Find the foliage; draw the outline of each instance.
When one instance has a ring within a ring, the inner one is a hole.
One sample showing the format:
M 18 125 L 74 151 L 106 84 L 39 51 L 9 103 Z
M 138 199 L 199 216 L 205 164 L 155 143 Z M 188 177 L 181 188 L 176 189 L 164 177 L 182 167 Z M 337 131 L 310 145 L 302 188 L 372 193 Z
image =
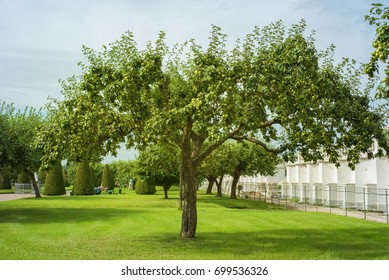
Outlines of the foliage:
M 233 151 L 233 142 L 229 141 L 224 143 L 213 151 L 202 164 L 200 167 L 200 175 L 207 179 L 209 183 L 207 194 L 211 194 L 213 185 L 216 183 L 217 187 L 217 195 L 222 197 L 222 192 L 221 187 L 224 176 L 230 172 L 237 163 L 235 159 L 232 155 Z
M 231 189 L 231 198 L 236 198 L 237 185 L 239 181 L 240 177 L 244 175 L 251 176 L 255 175 L 259 173 L 265 176 L 270 175 L 274 175 L 275 169 L 277 164 L 281 162 L 277 155 L 267 152 L 263 147 L 255 145 L 254 143 L 244 143 L 236 143 L 233 146 L 233 151 L 231 154 L 231 161 L 235 163 L 229 171 L 229 175 L 233 176 L 233 179 Z
M 365 15 L 365 20 L 369 22 L 369 24 L 376 27 L 376 36 L 372 44 L 374 50 L 371 55 L 370 62 L 366 64 L 365 69 L 365 73 L 372 77 L 379 72 L 379 61 L 386 65 L 384 70 L 385 76 L 381 82 L 377 90 L 377 97 L 384 98 L 389 98 L 389 66 L 388 62 L 389 48 L 389 7 L 385 7 L 381 4 L 377 3 L 378 4 L 372 4 L 369 15 Z
M 1 170 L 8 169 L 16 170 L 18 172 L 22 171 L 27 173 L 34 188 L 36 197 L 40 197 L 39 190 L 33 173 L 38 170 L 41 164 L 42 150 L 34 145 L 38 128 L 43 122 L 43 117 L 40 111 L 26 107 L 24 111 L 18 110 L 11 104 L 7 104 L 3 101 L 0 105 L 0 156 L 1 154 L 0 167 Z
M 374 137 L 383 149 L 387 147 L 382 131 L 383 121 L 381 116 L 370 108 L 368 90 L 362 89 L 361 77 L 362 73 L 354 64 L 345 59 L 339 66 L 333 64 L 333 48 L 320 52 L 316 50 L 313 36 L 305 36 L 306 23 L 302 21 L 288 28 L 280 21 L 261 29 L 257 27 L 231 50 L 226 49 L 227 36 L 216 26 L 212 26 L 208 47 L 204 49 L 192 40 L 170 48 L 165 43 L 165 35 L 162 31 L 155 43 L 148 43 L 144 50 L 139 50 L 130 31 L 125 33 L 121 39 L 97 51 L 86 47 L 82 48 L 87 62 L 80 63 L 82 74 L 62 81 L 63 101 L 52 101 L 48 108 L 48 119 L 38 136 L 40 147 L 46 152 L 43 159 L 46 165 L 60 156 L 72 159 L 82 158 L 89 155 L 103 155 L 109 152 L 115 153 L 119 143 L 126 141 L 127 148 L 136 145 L 140 150 L 148 145 L 163 143 L 176 144 L 181 151 L 180 167 L 183 190 L 182 224 L 181 235 L 187 238 L 195 237 L 197 224 L 196 191 L 200 166 L 205 159 L 218 147 L 230 139 L 249 141 L 263 147 L 266 151 L 281 154 L 284 160 L 294 161 L 299 153 L 308 161 L 327 159 L 336 164 L 340 157 L 346 156 L 350 166 L 354 168 L 362 152 L 373 158 L 371 148 Z M 379 155 L 385 153 L 381 148 Z
M 117 161 L 114 161 L 110 163 L 110 169 L 113 176 L 118 185 L 124 187 L 129 185 L 129 179 L 135 177 L 136 174 L 135 169 L 135 162 L 130 160 L 127 161 L 121 160 Z
M 166 145 L 153 145 L 146 148 L 140 151 L 138 159 L 137 173 L 148 185 L 161 186 L 165 189 L 165 197 L 167 200 L 168 196 L 167 192 L 173 184 L 179 185 L 180 153 L 179 149 L 175 146 L 164 144 Z
M 31 183 L 31 179 L 28 174 L 24 171 L 21 171 L 18 175 L 17 179 L 17 183 L 23 184 L 27 184 Z
M 7 173 L 2 173 L 4 174 L 0 174 L 0 189 L 12 189 L 12 187 L 10 177 Z
M 107 163 L 104 167 L 102 175 L 101 186 L 106 187 L 106 188 L 111 190 L 114 189 L 115 185 L 114 179 L 112 175 L 108 164 Z
M 46 195 L 62 195 L 66 194 L 65 184 L 64 182 L 62 166 L 61 162 L 56 162 L 58 163 L 54 164 L 48 172 L 46 176 L 46 178 L 44 186 L 44 192 L 42 192 Z
M 149 194 L 154 194 L 156 193 L 156 189 L 155 185 L 153 185 L 145 181 L 141 180 L 137 180 L 136 184 L 135 189 L 136 194 L 142 194 L 140 195 Z
M 84 160 L 78 164 L 78 167 L 75 179 L 73 190 L 74 195 L 90 195 L 94 194 L 94 187 L 95 187 L 92 181 L 93 179 L 91 175 L 91 169 L 89 164 L 88 161 Z

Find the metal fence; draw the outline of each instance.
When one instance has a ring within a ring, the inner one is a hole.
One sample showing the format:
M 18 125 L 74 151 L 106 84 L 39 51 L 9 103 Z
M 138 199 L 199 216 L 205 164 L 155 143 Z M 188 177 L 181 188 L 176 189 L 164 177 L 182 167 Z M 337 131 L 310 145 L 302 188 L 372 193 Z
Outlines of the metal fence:
M 336 184 L 305 184 L 285 183 L 281 184 L 273 183 L 240 183 L 242 189 L 238 194 L 240 197 L 268 203 L 277 204 L 283 206 L 287 209 L 292 209 L 306 211 L 326 212 L 381 222 L 389 223 L 389 188 L 380 188 L 375 184 L 368 184 L 364 186 L 355 186 L 355 184 L 346 184 L 342 185 Z M 223 192 L 227 194 L 230 193 L 231 182 L 227 180 L 223 185 Z
M 34 189 L 33 188 L 32 183 L 15 183 L 15 193 L 34 193 Z M 41 192 L 43 190 L 44 186 L 43 184 L 38 183 L 38 186 Z

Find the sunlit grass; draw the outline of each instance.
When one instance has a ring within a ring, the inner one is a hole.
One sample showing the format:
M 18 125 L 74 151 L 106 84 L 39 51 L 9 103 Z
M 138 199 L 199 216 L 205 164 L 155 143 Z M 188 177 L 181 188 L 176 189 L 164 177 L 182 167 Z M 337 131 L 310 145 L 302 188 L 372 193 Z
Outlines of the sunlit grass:
M 389 225 L 323 213 L 310 213 L 285 210 L 274 205 L 239 199 L 220 198 L 199 193 L 198 198 L 198 219 L 197 238 L 190 240 L 179 238 L 181 215 L 179 208 L 178 189 L 169 192 L 171 199 L 165 200 L 161 189 L 154 195 L 140 196 L 131 191 L 122 194 L 85 196 L 44 197 L 40 199 L 30 198 L 0 203 L 0 259 L 148 259 L 306 259 L 389 259 Z

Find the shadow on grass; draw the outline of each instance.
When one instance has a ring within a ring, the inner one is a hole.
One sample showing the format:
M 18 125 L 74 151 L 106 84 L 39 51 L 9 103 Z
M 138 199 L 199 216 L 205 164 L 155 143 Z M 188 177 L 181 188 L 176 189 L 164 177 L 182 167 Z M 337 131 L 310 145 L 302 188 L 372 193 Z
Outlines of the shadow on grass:
M 103 209 L 95 208 L 42 208 L 44 209 L 36 208 L 24 208 L 20 209 L 0 209 L 0 223 L 12 223 L 33 224 L 62 223 L 73 223 L 89 221 L 94 221 L 105 220 L 115 218 L 128 218 L 129 216 L 138 214 L 144 212 L 140 209 L 121 209 L 107 208 Z
M 389 228 L 385 229 L 372 229 L 364 228 L 356 230 L 319 230 L 315 229 L 295 230 L 288 229 L 250 232 L 223 233 L 217 232 L 200 233 L 198 238 L 191 240 L 178 239 L 171 236 L 164 236 L 167 238 L 158 246 L 166 252 L 170 248 L 179 248 L 182 254 L 187 251 L 186 256 L 193 260 L 216 259 L 238 260 L 249 259 L 267 259 L 288 260 L 305 259 L 312 260 L 316 259 L 345 260 L 354 260 L 389 259 Z M 174 258 L 175 254 L 171 256 L 166 256 L 166 259 Z
M 268 210 L 280 210 L 285 208 L 281 207 L 275 204 L 266 203 L 252 200 L 243 199 L 237 198 L 239 199 L 232 199 L 226 196 L 219 197 L 219 196 L 214 195 L 198 194 L 198 202 L 203 204 L 207 204 L 214 205 L 226 208 L 237 209 L 245 209 Z

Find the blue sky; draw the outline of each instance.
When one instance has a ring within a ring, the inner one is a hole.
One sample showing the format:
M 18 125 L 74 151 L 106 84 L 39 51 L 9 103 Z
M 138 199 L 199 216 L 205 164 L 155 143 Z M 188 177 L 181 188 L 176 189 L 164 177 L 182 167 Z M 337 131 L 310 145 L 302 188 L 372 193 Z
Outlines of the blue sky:
M 332 43 L 336 45 L 336 58 L 349 57 L 361 62 L 368 62 L 375 30 L 364 21 L 364 17 L 368 12 L 372 1 L 366 0 L 226 0 L 197 0 L 193 1 L 167 0 L 163 1 L 147 0 L 35 0 L 0 0 L 0 100 L 15 104 L 19 108 L 30 106 L 37 108 L 43 107 L 48 97 L 61 98 L 59 80 L 79 73 L 77 62 L 82 60 L 81 49 L 82 44 L 97 49 L 103 44 L 108 44 L 117 39 L 127 30 L 132 31 L 140 47 L 147 41 L 156 39 L 160 30 L 166 31 L 167 41 L 171 44 L 193 38 L 200 44 L 206 45 L 212 23 L 220 26 L 231 42 L 244 37 L 256 26 L 262 27 L 281 18 L 287 26 L 303 19 L 307 20 L 308 30 L 316 30 L 317 49 L 324 49 Z

